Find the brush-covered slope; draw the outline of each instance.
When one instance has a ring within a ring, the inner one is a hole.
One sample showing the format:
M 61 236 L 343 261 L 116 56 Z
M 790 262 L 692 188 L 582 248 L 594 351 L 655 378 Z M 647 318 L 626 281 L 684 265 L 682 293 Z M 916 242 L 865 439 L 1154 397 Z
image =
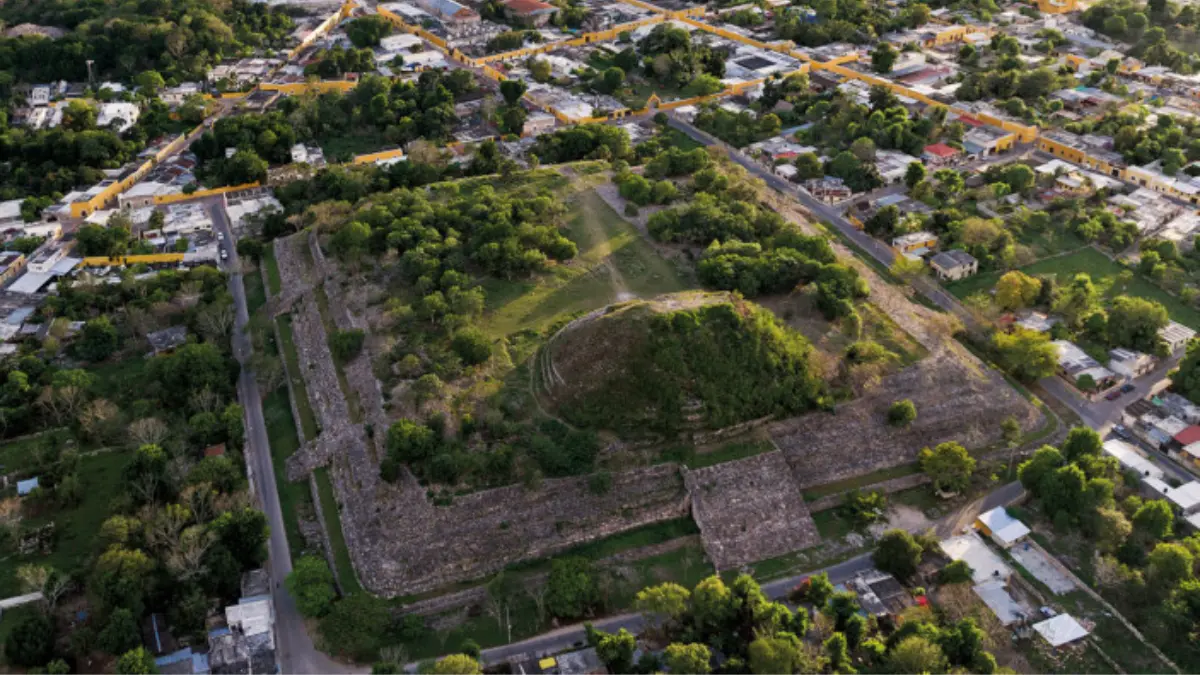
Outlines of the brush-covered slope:
M 601 314 L 572 323 L 552 340 L 542 358 L 542 371 L 553 408 L 567 421 L 580 426 L 624 432 L 654 431 L 671 434 L 687 430 L 714 429 L 769 415 L 793 414 L 827 404 L 826 389 L 811 361 L 815 350 L 804 336 L 782 325 L 770 312 L 753 303 L 725 294 L 683 293 L 613 305 Z

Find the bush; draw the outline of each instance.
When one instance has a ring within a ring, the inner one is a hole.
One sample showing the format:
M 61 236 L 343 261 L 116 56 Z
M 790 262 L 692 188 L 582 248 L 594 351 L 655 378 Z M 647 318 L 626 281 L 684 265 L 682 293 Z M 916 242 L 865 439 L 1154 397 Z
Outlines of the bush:
M 481 331 L 475 328 L 465 328 L 456 332 L 450 346 L 466 365 L 477 365 L 485 362 L 491 357 L 491 340 Z
M 332 353 L 339 361 L 344 362 L 351 360 L 359 354 L 362 348 L 365 338 L 364 331 L 357 329 L 349 330 L 335 330 L 329 337 L 328 342 Z
M 42 665 L 51 659 L 53 651 L 54 635 L 54 628 L 50 618 L 38 612 L 22 618 L 16 625 L 6 639 L 4 649 L 7 661 L 11 664 L 28 668 Z
M 894 402 L 889 408 L 888 413 L 888 423 L 893 426 L 898 427 L 906 427 L 912 423 L 917 417 L 917 412 L 914 404 L 909 398 Z

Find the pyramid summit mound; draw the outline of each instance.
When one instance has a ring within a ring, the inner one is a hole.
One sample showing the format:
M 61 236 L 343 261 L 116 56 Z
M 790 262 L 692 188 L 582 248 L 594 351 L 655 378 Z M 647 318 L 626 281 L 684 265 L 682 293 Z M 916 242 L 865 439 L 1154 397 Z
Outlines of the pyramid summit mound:
M 574 321 L 553 337 L 539 358 L 539 373 L 551 407 L 565 420 L 579 426 L 623 432 L 652 432 L 675 434 L 691 429 L 715 429 L 766 416 L 794 414 L 827 405 L 830 398 L 813 362 L 814 348 L 803 335 L 784 326 L 766 309 L 731 294 L 690 292 L 615 304 Z

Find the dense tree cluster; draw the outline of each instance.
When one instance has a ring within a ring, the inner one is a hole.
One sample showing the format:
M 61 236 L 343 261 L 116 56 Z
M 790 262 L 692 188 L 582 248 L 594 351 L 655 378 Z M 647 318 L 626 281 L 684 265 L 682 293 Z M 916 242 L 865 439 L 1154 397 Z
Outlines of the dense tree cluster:
M 1163 65 L 1183 74 L 1191 74 L 1196 69 L 1196 57 L 1186 47 L 1193 45 L 1199 16 L 1193 5 L 1169 3 L 1165 0 L 1152 0 L 1144 4 L 1130 0 L 1106 0 L 1089 7 L 1082 15 L 1082 21 L 1085 26 L 1121 41 L 1133 44 L 1129 54 L 1151 65 Z
M 143 145 L 135 139 L 124 140 L 112 130 L 96 128 L 96 110 L 85 103 L 73 102 L 66 107 L 63 124 L 52 129 L 36 130 L 7 127 L 5 116 L 0 115 L 0 199 L 15 199 L 27 196 L 52 196 L 68 192 L 79 186 L 92 184 L 104 179 L 103 169 L 117 168 L 133 158 Z
M 444 140 L 457 122 L 454 112 L 454 100 L 477 86 L 470 71 L 460 69 L 447 74 L 435 70 L 422 73 L 417 82 L 394 81 L 378 76 L 365 76 L 351 93 L 327 92 L 314 97 L 285 99 L 277 109 L 267 113 L 227 116 L 221 119 L 192 146 L 201 161 L 204 175 L 224 184 L 237 184 L 261 179 L 265 175 L 266 165 L 290 162 L 290 148 L 297 142 L 313 140 L 321 141 L 369 129 L 381 134 L 388 143 L 405 144 L 418 139 Z M 225 157 L 227 147 L 238 151 L 230 158 Z
M 546 163 L 560 163 L 586 159 L 619 159 L 627 157 L 630 153 L 631 149 L 628 133 L 620 127 L 601 124 L 588 124 L 569 127 L 552 133 L 539 135 L 529 153 Z
M 581 393 L 560 401 L 560 412 L 565 420 L 582 427 L 642 433 L 649 429 L 671 434 L 698 422 L 709 428 L 720 428 L 762 416 L 791 414 L 824 406 L 828 403 L 825 384 L 811 365 L 812 346 L 802 335 L 782 325 L 769 311 L 745 301 L 732 300 L 696 308 L 643 316 L 638 310 L 609 317 L 605 334 L 620 335 L 625 330 L 638 330 L 647 336 L 631 352 L 620 356 L 622 366 Z M 696 420 L 695 402 L 702 402 L 702 420 Z M 626 367 L 637 373 L 636 377 L 627 376 Z
M 0 69 L 25 82 L 84 81 L 88 79 L 87 61 L 92 60 L 94 76 L 130 79 L 146 70 L 155 70 L 174 80 L 203 80 L 208 68 L 249 48 L 278 48 L 284 46 L 295 25 L 288 12 L 263 4 L 238 0 L 217 5 L 196 0 L 165 0 L 153 4 L 76 3 L 48 0 L 5 5 L 0 16 L 9 26 L 24 22 L 65 27 L 70 32 L 63 38 L 22 37 L 0 39 Z
M 668 22 L 657 25 L 638 45 L 638 51 L 642 58 L 642 67 L 647 76 L 663 85 L 682 89 L 705 75 L 719 79 L 725 75 L 725 55 L 706 46 L 693 43 L 691 35 L 687 30 Z
M 753 112 L 745 111 L 734 113 L 715 105 L 705 105 L 697 114 L 693 122 L 696 127 L 736 147 L 742 147 L 778 135 L 782 127 L 781 120 L 777 115 L 770 113 L 757 117 Z
M 319 50 L 315 57 L 316 61 L 306 66 L 305 73 L 327 79 L 339 78 L 348 73 L 368 73 L 375 70 L 374 52 L 369 48 L 353 48 L 347 49 L 335 44 L 332 48 Z
M 871 0 L 818 0 L 810 5 L 817 13 L 818 22 L 811 21 L 800 12 L 786 9 L 776 14 L 775 21 L 776 32 L 780 38 L 795 41 L 798 45 L 814 47 L 836 42 L 867 43 L 886 33 L 905 28 L 915 28 L 928 22 L 930 15 L 929 5 L 922 3 L 912 3 L 898 13 L 884 3 Z

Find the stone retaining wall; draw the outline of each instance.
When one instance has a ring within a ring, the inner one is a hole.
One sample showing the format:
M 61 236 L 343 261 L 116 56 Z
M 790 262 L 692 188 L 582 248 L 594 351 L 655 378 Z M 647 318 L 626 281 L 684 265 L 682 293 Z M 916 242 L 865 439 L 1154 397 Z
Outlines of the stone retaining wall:
M 913 488 L 931 482 L 930 478 L 922 472 L 896 478 L 858 488 L 860 492 L 881 492 L 885 494 L 889 494 Z M 842 505 L 846 496 L 852 490 L 847 490 L 822 497 L 809 503 L 808 508 L 810 512 L 816 513 L 838 507 Z

